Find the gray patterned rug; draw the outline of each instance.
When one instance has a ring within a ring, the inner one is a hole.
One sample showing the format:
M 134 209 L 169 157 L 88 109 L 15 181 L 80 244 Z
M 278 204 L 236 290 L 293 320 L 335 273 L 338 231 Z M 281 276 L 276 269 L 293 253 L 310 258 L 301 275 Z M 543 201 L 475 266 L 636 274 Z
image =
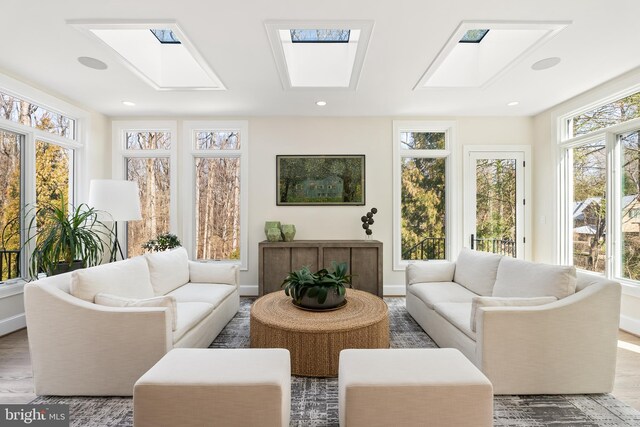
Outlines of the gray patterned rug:
M 601 426 L 640 426 L 640 413 L 612 396 L 605 394 L 597 395 L 496 396 L 494 400 L 494 426 L 526 427 L 553 426 L 578 426 L 582 427 Z M 338 426 L 338 379 L 292 377 L 292 403 L 291 426 L 303 427 Z M 48 404 L 59 403 L 70 405 L 71 425 L 79 427 L 132 427 L 132 400 L 127 398 L 48 397 L 44 395 L 31 402 Z M 395 348 L 436 348 L 435 344 L 405 310 L 404 298 L 386 298 L 390 313 L 391 346 Z M 242 298 L 239 312 L 209 347 L 214 348 L 249 348 L 249 311 L 253 298 Z

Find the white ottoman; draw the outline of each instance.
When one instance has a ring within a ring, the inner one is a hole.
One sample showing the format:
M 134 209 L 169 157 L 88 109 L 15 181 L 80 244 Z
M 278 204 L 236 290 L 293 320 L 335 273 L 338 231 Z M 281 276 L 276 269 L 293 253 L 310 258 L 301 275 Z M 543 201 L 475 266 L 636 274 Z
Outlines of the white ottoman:
M 493 425 L 493 392 L 491 383 L 479 370 L 456 349 L 376 349 L 358 350 L 354 349 L 341 351 L 339 365 L 339 403 L 340 427 L 410 426 L 477 427 Z
M 134 388 L 134 427 L 214 426 L 225 427 L 239 426 L 282 427 L 289 426 L 291 398 L 290 356 L 288 350 L 282 349 L 173 349 L 136 382 Z

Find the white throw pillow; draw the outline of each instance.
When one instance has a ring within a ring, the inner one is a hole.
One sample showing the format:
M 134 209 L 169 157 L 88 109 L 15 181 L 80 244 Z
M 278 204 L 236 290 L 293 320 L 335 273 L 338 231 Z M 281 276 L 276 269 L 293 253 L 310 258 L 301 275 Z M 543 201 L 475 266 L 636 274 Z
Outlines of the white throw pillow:
M 492 296 L 501 297 L 531 297 L 554 296 L 559 300 L 575 293 L 577 280 L 575 267 L 535 263 L 504 257 L 500 263 Z
M 104 293 L 100 293 L 95 296 L 95 303 L 101 305 L 113 307 L 166 307 L 171 317 L 172 330 L 176 331 L 177 321 L 177 306 L 176 299 L 172 296 L 161 296 L 143 299 L 139 299 L 125 298 L 110 294 Z
M 475 333 L 479 307 L 522 306 L 536 306 L 551 303 L 557 301 L 557 297 L 549 296 L 547 297 L 523 298 L 511 298 L 489 297 L 474 297 L 472 300 L 471 316 L 470 321 L 471 330 Z
M 499 264 L 502 257 L 501 255 L 473 250 L 467 248 L 463 248 L 458 256 L 455 265 L 454 281 L 468 289 L 476 294 L 484 296 L 491 296 L 496 279 Z
M 95 295 L 99 293 L 107 293 L 123 297 L 140 299 L 153 297 L 154 293 L 151 283 L 147 263 L 143 257 L 137 257 L 130 259 L 84 269 L 76 270 L 71 273 L 70 291 L 71 295 L 89 302 L 94 302 Z
M 189 282 L 189 274 L 188 255 L 183 246 L 172 250 L 154 253 L 146 254 L 145 257 L 148 263 L 151 279 L 151 283 L 154 289 L 155 295 L 164 295 Z
M 238 285 L 237 274 L 238 266 L 236 265 L 225 263 L 201 262 L 189 261 L 189 281 L 193 283 L 205 283 L 226 284 L 234 286 Z

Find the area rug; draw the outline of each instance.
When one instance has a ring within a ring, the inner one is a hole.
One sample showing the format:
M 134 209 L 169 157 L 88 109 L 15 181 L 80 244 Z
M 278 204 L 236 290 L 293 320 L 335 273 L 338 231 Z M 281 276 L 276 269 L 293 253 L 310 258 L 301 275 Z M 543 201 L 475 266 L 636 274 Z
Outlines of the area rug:
M 551 426 L 578 426 L 583 427 L 608 426 L 640 426 L 640 416 L 639 412 L 608 394 L 595 395 L 496 396 L 494 400 L 494 426 L 530 427 Z M 292 399 L 291 426 L 304 427 L 338 426 L 338 379 L 292 377 Z M 128 398 L 107 397 L 102 398 L 42 396 L 30 403 L 37 404 L 51 404 L 58 403 L 70 405 L 71 425 L 77 427 L 130 427 L 133 423 L 132 399 Z M 391 340 L 392 348 L 438 348 L 435 344 L 405 310 L 404 298 L 384 298 L 389 307 Z M 240 310 L 209 347 L 214 348 L 249 348 L 249 312 L 253 298 L 242 298 Z

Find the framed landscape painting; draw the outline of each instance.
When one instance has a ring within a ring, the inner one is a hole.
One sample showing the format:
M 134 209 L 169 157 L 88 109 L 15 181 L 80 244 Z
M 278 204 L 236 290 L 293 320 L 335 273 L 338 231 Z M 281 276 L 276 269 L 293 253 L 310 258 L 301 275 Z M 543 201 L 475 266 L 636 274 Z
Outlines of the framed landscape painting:
M 277 165 L 277 206 L 284 206 L 290 205 L 295 206 L 308 205 L 312 206 L 325 205 L 365 205 L 365 155 L 277 155 L 276 159 Z

